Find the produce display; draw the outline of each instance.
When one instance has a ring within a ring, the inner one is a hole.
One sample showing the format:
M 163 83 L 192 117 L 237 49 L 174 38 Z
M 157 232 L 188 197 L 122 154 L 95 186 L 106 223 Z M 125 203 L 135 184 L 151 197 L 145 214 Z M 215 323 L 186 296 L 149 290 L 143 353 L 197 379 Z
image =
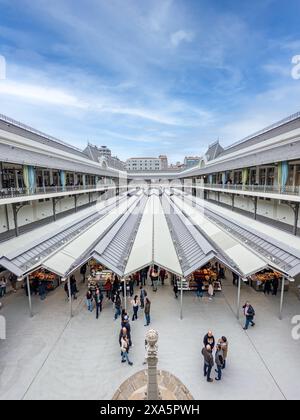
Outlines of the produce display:
M 253 280 L 259 281 L 263 283 L 263 282 L 270 281 L 274 280 L 275 278 L 279 279 L 283 276 L 279 273 L 274 271 L 274 272 L 259 273 L 253 276 L 252 277 Z
M 206 267 L 196 271 L 183 282 L 183 289 L 186 290 L 196 290 L 197 288 L 197 280 L 199 279 L 203 281 L 203 289 L 204 291 L 208 291 L 209 285 L 211 281 L 212 283 L 215 291 L 221 291 L 222 289 L 222 285 L 220 281 L 218 280 L 218 276 L 217 272 L 210 268 Z M 180 282 L 179 280 L 178 285 L 180 288 Z
M 59 283 L 59 277 L 55 274 L 51 273 L 46 270 L 41 269 L 34 272 L 30 274 L 29 279 L 31 283 L 35 281 L 42 281 L 46 283 L 46 289 L 49 291 L 53 290 L 58 287 Z

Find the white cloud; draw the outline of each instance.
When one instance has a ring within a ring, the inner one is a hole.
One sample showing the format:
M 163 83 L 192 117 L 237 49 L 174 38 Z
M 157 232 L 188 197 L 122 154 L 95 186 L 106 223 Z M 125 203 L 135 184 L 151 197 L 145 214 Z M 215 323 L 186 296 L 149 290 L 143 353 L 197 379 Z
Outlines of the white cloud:
M 14 96 L 18 97 L 22 99 L 35 101 L 39 103 L 48 103 L 48 104 L 64 106 L 80 108 L 84 109 L 88 108 L 88 104 L 85 102 L 78 99 L 77 97 L 62 90 L 53 88 L 48 86 L 46 87 L 35 85 L 6 80 L 0 84 L 0 94 Z
M 182 42 L 192 42 L 194 38 L 194 34 L 192 32 L 188 32 L 184 30 L 180 30 L 172 34 L 171 35 L 171 43 L 174 47 L 178 47 Z

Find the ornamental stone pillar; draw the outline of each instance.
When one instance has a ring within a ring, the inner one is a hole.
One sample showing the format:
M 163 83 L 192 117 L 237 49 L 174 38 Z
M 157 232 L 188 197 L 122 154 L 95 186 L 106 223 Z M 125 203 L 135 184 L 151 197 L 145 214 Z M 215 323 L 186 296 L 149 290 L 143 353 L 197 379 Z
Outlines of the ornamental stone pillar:
M 148 377 L 147 392 L 147 400 L 157 400 L 161 399 L 159 391 L 157 374 L 158 354 L 158 348 L 157 344 L 158 338 L 158 332 L 153 329 L 148 331 L 146 335 L 147 349 Z

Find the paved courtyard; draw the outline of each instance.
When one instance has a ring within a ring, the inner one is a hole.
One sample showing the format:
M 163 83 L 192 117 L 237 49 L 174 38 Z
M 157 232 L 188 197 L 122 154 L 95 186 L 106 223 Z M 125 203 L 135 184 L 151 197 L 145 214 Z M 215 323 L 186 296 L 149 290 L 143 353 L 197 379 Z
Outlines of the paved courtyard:
M 300 367 L 300 341 L 293 340 L 291 334 L 292 327 L 291 318 L 300 312 L 300 300 L 293 289 L 286 295 L 284 321 L 278 320 L 279 298 L 266 297 L 243 284 L 242 301 L 250 299 L 257 311 L 257 326 L 246 333 L 235 317 L 236 288 L 229 281 L 224 284 L 224 291 L 211 302 L 205 298 L 200 303 L 190 292 L 184 293 L 184 319 L 180 321 L 180 300 L 176 301 L 170 286 L 160 287 L 157 294 L 149 294 L 152 301 L 152 327 L 159 331 L 159 367 L 174 374 L 188 387 L 195 399 L 300 399 L 299 377 Z M 7 340 L 0 342 L 0 399 L 111 399 L 118 386 L 132 374 L 143 369 L 145 328 L 142 312 L 137 322 L 132 323 L 132 333 L 134 346 L 131 351 L 131 357 L 134 363 L 133 367 L 121 364 L 118 340 L 120 321 L 113 322 L 113 308 L 107 302 L 99 320 L 86 310 L 83 287 L 74 307 L 74 317 L 69 321 L 69 306 L 61 288 L 48 295 L 47 301 L 41 302 L 37 297 L 33 297 L 34 318 L 30 319 L 28 315 L 28 302 L 24 292 L 9 296 L 4 301 L 4 306 L 0 313 L 7 318 Z M 201 353 L 203 335 L 211 328 L 216 336 L 226 335 L 230 342 L 228 366 L 222 382 L 209 384 L 204 379 L 202 372 L 203 363 Z

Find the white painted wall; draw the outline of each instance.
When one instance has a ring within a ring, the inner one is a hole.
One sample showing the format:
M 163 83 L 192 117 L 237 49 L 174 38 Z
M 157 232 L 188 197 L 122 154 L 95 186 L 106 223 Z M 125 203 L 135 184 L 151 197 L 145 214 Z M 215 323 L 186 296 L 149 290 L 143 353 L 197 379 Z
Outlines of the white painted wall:
M 21 208 L 18 214 L 18 222 L 20 227 L 49 217 L 53 216 L 53 209 L 52 200 L 41 202 L 35 201 L 28 205 Z M 67 197 L 58 201 L 56 205 L 56 210 L 57 214 L 67 211 L 75 207 L 74 201 L 74 197 Z M 4 205 L 0 206 L 0 233 L 6 232 L 8 229 L 6 218 L 5 207 Z M 89 198 L 88 194 L 81 194 L 83 195 L 78 195 L 77 204 L 78 207 L 85 205 L 89 203 Z M 10 230 L 15 228 L 14 223 L 12 207 L 10 204 L 8 207 L 9 222 L 9 226 Z M 98 193 L 92 193 L 92 201 L 96 200 L 98 196 Z

